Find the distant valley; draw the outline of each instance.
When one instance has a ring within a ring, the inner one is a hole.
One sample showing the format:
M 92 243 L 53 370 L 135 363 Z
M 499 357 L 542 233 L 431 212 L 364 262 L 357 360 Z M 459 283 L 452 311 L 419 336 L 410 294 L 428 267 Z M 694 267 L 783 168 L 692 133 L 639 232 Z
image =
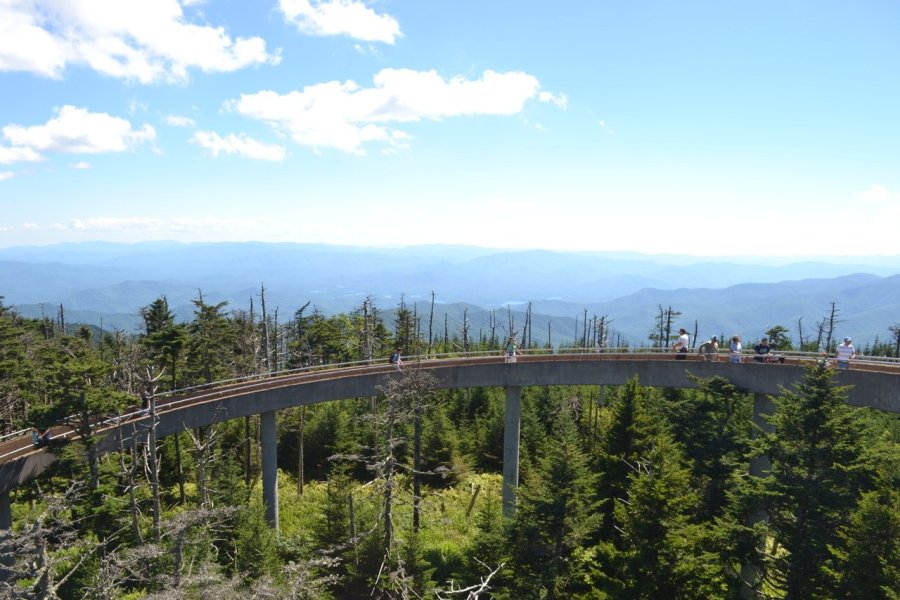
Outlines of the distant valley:
M 127 331 L 139 329 L 139 309 L 164 294 L 180 320 L 192 319 L 192 301 L 201 290 L 207 302 L 227 301 L 232 309 L 248 310 L 252 300 L 258 306 L 261 285 L 265 285 L 267 304 L 283 323 L 307 302 L 327 314 L 353 311 L 369 295 L 386 314 L 397 307 L 401 298 L 428 321 L 434 292 L 436 334 L 443 334 L 445 319 L 451 335 L 458 333 L 465 313 L 473 337 L 487 332 L 491 309 L 504 329 L 511 315 L 519 328 L 527 302 L 532 302 L 532 340 L 559 344 L 581 335 L 585 316 L 605 316 L 615 333 L 632 345 L 645 344 L 659 306 L 671 307 L 683 314 L 676 325 L 693 331 L 696 322 L 700 336 L 739 334 L 749 341 L 773 325 L 787 326 L 796 342 L 798 322 L 808 337 L 835 302 L 838 310 L 838 335 L 850 335 L 861 344 L 889 337 L 888 327 L 900 321 L 900 256 L 811 261 L 710 259 L 686 256 L 654 256 L 631 253 L 589 253 L 503 250 L 462 246 L 426 246 L 392 249 L 293 244 L 238 243 L 192 244 L 160 242 L 133 244 L 88 243 L 0 249 L 0 297 L 25 316 L 55 315 L 62 303 L 68 322 L 82 322 Z

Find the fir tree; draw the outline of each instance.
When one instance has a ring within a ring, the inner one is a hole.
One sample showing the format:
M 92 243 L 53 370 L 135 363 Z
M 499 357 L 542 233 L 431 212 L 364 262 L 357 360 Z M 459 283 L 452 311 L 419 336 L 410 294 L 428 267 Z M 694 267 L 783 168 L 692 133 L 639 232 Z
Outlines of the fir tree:
M 672 434 L 683 449 L 693 474 L 694 486 L 700 493 L 701 506 L 698 512 L 700 520 L 709 520 L 721 516 L 726 506 L 729 487 L 733 482 L 732 473 L 745 468 L 752 405 L 749 396 L 723 377 L 704 379 L 688 376 L 700 390 L 683 390 L 675 396 L 677 401 L 661 405 L 661 411 L 672 426 Z
M 849 524 L 848 519 L 860 494 L 869 484 L 870 472 L 863 458 L 863 429 L 853 409 L 845 403 L 844 390 L 832 385 L 832 371 L 822 366 L 810 366 L 794 392 L 788 391 L 775 400 L 776 411 L 771 420 L 776 432 L 762 437 L 761 449 L 771 460 L 771 477 L 764 481 L 770 501 L 768 506 L 771 531 L 778 551 L 769 556 L 767 575 L 772 584 L 783 589 L 788 600 L 831 596 L 833 591 L 826 570 L 834 561 L 828 548 L 839 544 L 839 530 Z
M 582 587 L 582 578 L 575 558 L 581 548 L 595 533 L 599 517 L 590 499 L 595 480 L 588 468 L 588 461 L 581 449 L 574 423 L 568 414 L 560 414 L 554 432 L 554 450 L 542 456 L 520 492 L 521 502 L 509 535 L 509 553 L 513 558 L 515 597 L 542 598 L 565 598 Z
M 865 600 L 896 600 L 900 591 L 900 504 L 900 492 L 895 481 L 885 475 L 879 481 L 876 489 L 863 494 L 856 508 L 850 516 L 849 523 L 840 529 L 838 544 L 830 548 L 835 564 L 827 573 L 833 579 L 837 598 Z
M 646 451 L 659 428 L 658 419 L 651 414 L 645 399 L 645 394 L 636 377 L 622 387 L 619 394 L 613 401 L 611 407 L 612 416 L 608 426 L 601 436 L 601 442 L 596 460 L 598 473 L 597 486 L 597 498 L 600 503 L 601 524 L 598 532 L 600 539 L 613 540 L 619 536 L 614 521 L 614 508 L 616 500 L 625 498 L 633 469 L 632 465 Z
M 723 597 L 726 590 L 725 578 L 717 556 L 708 550 L 709 534 L 706 527 L 694 523 L 698 498 L 691 486 L 690 472 L 684 465 L 681 450 L 665 432 L 656 435 L 645 453 L 632 463 L 627 498 L 618 500 L 614 508 L 616 527 L 622 532 L 618 548 L 609 542 L 601 543 L 601 555 L 611 567 L 601 587 L 614 598 L 652 600 L 659 598 L 686 599 Z

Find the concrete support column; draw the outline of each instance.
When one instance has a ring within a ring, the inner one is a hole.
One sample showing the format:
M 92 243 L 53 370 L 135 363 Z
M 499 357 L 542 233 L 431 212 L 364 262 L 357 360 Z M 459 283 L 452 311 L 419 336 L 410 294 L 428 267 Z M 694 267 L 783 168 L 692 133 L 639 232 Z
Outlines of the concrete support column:
M 0 494 L 0 530 L 8 530 L 12 529 L 12 517 L 9 490 Z
M 754 398 L 752 420 L 754 425 L 753 436 L 758 436 L 760 431 L 767 433 L 774 432 L 774 428 L 765 417 L 773 414 L 775 409 L 774 405 L 770 397 L 765 394 L 755 393 Z M 760 575 L 754 565 L 746 564 L 742 566 L 741 577 L 745 583 L 741 596 L 750 599 L 761 597 L 758 593 Z M 771 469 L 770 461 L 768 456 L 758 456 L 751 459 L 749 470 L 750 475 L 756 477 L 768 477 Z M 751 526 L 757 523 L 766 521 L 769 517 L 763 507 L 755 507 L 747 518 L 747 525 Z
M 277 532 L 279 528 L 278 492 L 277 477 L 277 446 L 276 423 L 276 411 L 271 411 L 260 414 L 260 425 L 262 469 L 263 497 L 266 520 Z
M 765 394 L 755 393 L 754 398 L 752 421 L 755 426 L 753 432 L 755 438 L 758 434 L 758 430 L 768 433 L 774 432 L 774 428 L 765 417 L 770 416 L 774 413 L 774 405 L 770 397 Z M 759 456 L 753 458 L 750 463 L 750 475 L 758 477 L 768 477 L 771 466 L 768 456 Z
M 516 496 L 518 484 L 519 466 L 521 403 L 521 387 L 505 387 L 506 395 L 504 418 L 503 478 L 502 500 L 503 504 L 503 515 L 510 518 L 515 515 L 516 507 Z

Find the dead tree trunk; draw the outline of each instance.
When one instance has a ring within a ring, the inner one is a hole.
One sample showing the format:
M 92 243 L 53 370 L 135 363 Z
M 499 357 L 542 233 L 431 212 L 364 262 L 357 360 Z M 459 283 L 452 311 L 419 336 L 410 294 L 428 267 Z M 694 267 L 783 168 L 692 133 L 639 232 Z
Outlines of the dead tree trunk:
M 131 456 L 131 465 L 126 467 L 125 456 L 126 455 L 122 432 L 120 424 L 119 433 L 119 450 L 118 454 L 119 460 L 120 472 L 125 479 L 128 492 L 128 498 L 132 539 L 135 545 L 139 547 L 143 542 L 140 529 L 140 512 L 137 501 L 136 494 L 135 471 L 136 473 L 138 462 L 138 456 L 137 437 L 132 437 Z
M 297 444 L 298 448 L 297 478 L 298 486 L 298 494 L 302 496 L 304 492 L 304 481 L 305 477 L 304 468 L 304 461 L 305 455 L 304 451 L 305 437 L 306 411 L 306 405 L 299 407 L 299 419 L 298 440 Z
M 158 455 L 156 430 L 157 424 L 155 393 L 156 389 L 155 380 L 162 376 L 162 371 L 155 379 L 148 368 L 149 420 L 148 441 L 146 450 L 149 464 L 149 481 L 151 489 L 153 527 L 153 536 L 154 542 L 159 543 L 161 534 L 160 530 L 161 510 Z
M 176 459 L 176 469 L 179 492 L 179 502 L 182 506 L 186 503 L 185 482 L 184 477 L 180 438 L 180 433 L 176 433 L 173 437 Z
M 467 308 L 465 308 L 464 311 L 462 328 L 463 338 L 463 350 L 466 355 L 469 351 L 469 337 L 468 337 L 470 325 L 467 316 Z
M 435 302 L 435 293 L 436 292 L 432 291 L 431 298 L 431 303 L 429 320 L 428 331 L 428 353 L 429 357 L 433 355 L 433 325 Z
M 260 293 L 262 316 L 262 329 L 263 337 L 262 360 L 264 372 L 268 373 L 270 370 L 270 364 L 269 360 L 270 352 L 270 339 L 269 326 L 267 314 L 265 295 L 265 287 L 261 283 L 261 289 Z

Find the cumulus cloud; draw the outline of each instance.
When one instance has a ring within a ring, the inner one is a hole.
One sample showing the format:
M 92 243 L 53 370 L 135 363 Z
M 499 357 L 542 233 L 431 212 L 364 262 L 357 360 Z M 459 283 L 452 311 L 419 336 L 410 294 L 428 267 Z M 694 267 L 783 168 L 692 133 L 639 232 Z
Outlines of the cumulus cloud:
M 168 115 L 163 118 L 163 122 L 168 125 L 176 127 L 193 127 L 195 124 L 194 120 L 188 117 L 181 116 L 175 115 Z
M 508 116 L 521 112 L 526 102 L 533 99 L 557 104 L 559 96 L 541 93 L 539 81 L 527 73 L 485 71 L 479 79 L 471 80 L 458 76 L 446 79 L 434 71 L 416 71 L 408 69 L 384 69 L 375 75 L 372 88 L 363 88 L 352 81 L 340 82 L 334 81 L 310 86 L 285 94 L 268 91 L 242 95 L 239 99 L 226 103 L 225 107 L 246 117 L 265 122 L 291 137 L 298 144 L 314 147 L 330 147 L 353 153 L 363 154 L 366 143 L 380 142 L 392 145 L 409 140 L 405 133 L 392 127 L 390 123 L 404 123 L 463 116 L 484 115 Z
M 285 158 L 286 152 L 284 148 L 277 145 L 267 144 L 250 138 L 243 134 L 238 135 L 230 134 L 223 138 L 215 132 L 197 131 L 190 141 L 210 151 L 215 158 L 221 153 L 259 160 L 280 161 Z
M 0 164 L 10 164 L 16 162 L 36 162 L 44 159 L 38 152 L 31 148 L 23 147 L 6 147 L 0 146 Z
M 58 79 L 69 65 L 83 65 L 109 76 L 147 83 L 185 81 L 191 68 L 208 72 L 231 72 L 251 65 L 280 62 L 280 54 L 266 52 L 266 42 L 261 37 L 233 38 L 221 27 L 190 22 L 182 10 L 190 2 L 174 0 L 4 0 L 0 3 L 0 71 L 24 71 Z
M 345 35 L 358 40 L 394 44 L 397 38 L 402 36 L 398 22 L 391 16 L 377 13 L 360 1 L 354 0 L 279 0 L 279 6 L 287 21 L 293 24 L 304 34 L 319 36 L 330 36 Z
M 10 179 L 14 177 L 16 173 L 9 171 L 0 171 L 0 181 L 2 181 Z
M 125 151 L 140 143 L 153 141 L 156 136 L 155 130 L 150 125 L 145 125 L 139 129 L 133 129 L 131 123 L 127 120 L 104 113 L 93 113 L 85 109 L 68 105 L 56 110 L 56 116 L 43 125 L 25 126 L 14 124 L 7 125 L 2 128 L 2 134 L 14 147 L 6 150 L 25 149 L 24 155 L 33 157 L 41 152 L 55 152 L 93 154 Z
M 90 169 L 91 167 L 90 163 L 83 161 L 79 162 L 78 162 L 71 165 L 71 168 L 78 170 L 83 170 Z

